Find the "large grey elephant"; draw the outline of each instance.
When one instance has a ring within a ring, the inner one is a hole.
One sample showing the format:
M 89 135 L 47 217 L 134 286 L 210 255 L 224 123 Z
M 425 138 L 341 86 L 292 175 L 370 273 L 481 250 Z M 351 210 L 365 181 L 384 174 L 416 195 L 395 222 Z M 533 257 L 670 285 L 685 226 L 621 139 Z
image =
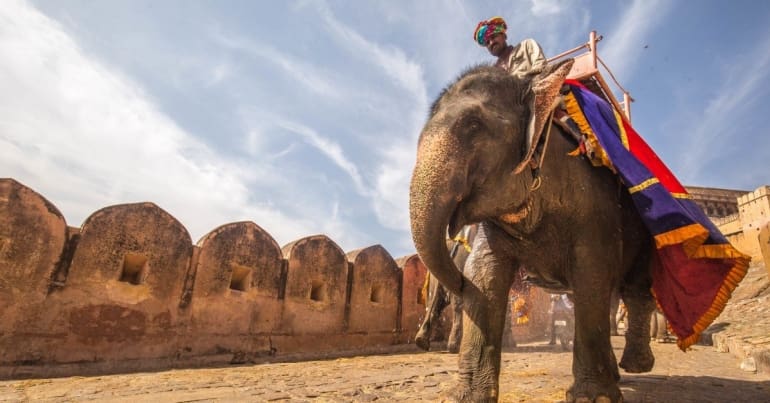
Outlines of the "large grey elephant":
M 410 190 L 410 216 L 413 238 L 418 254 L 430 271 L 449 291 L 463 298 L 463 330 L 459 361 L 459 380 L 451 395 L 459 401 L 494 401 L 498 399 L 502 333 L 504 326 L 506 299 L 517 268 L 524 266 L 531 282 L 552 292 L 569 292 L 575 305 L 575 328 L 572 371 L 575 379 L 565 395 L 568 401 L 621 401 L 618 366 L 610 341 L 610 299 L 613 289 L 619 289 L 629 311 L 629 327 L 620 366 L 630 373 L 650 371 L 655 361 L 649 345 L 650 316 L 655 306 L 650 290 L 651 237 L 632 204 L 628 192 L 608 169 L 593 167 L 581 158 L 566 156 L 576 145 L 555 125 L 548 129 L 549 113 L 558 102 L 559 92 L 572 63 L 567 61 L 529 78 L 518 79 L 491 65 L 472 68 L 439 95 L 421 132 Z M 443 239 L 448 227 L 451 235 L 469 223 L 481 223 L 463 274 L 454 266 Z M 532 167 L 539 159 L 532 154 L 544 155 L 541 166 Z M 537 153 L 538 137 L 546 140 Z
M 426 314 L 415 337 L 415 344 L 423 350 L 430 350 L 431 339 L 436 328 L 436 324 L 445 308 L 450 306 L 453 313 L 450 331 L 447 337 L 447 350 L 452 353 L 458 353 L 462 329 L 462 302 L 461 298 L 448 292 L 434 276 L 429 276 L 426 309 Z M 446 242 L 454 263 L 459 269 L 463 268 L 470 253 L 461 243 L 450 239 Z M 478 226 L 468 226 L 468 230 L 473 232 L 466 238 L 466 242 L 472 241 Z
M 428 276 L 428 287 L 426 309 L 426 314 L 415 337 L 415 345 L 426 351 L 431 350 L 431 340 L 434 334 L 435 325 L 439 320 L 445 308 L 452 307 L 452 320 L 446 342 L 446 348 L 451 353 L 458 353 L 462 332 L 462 300 L 460 296 L 448 292 L 444 286 L 432 276 Z M 460 236 L 461 242 L 451 239 L 447 239 L 447 247 L 455 265 L 462 270 L 470 254 L 469 244 L 474 240 L 478 229 L 478 225 L 469 225 L 463 229 L 464 233 Z M 503 347 L 516 347 L 517 343 L 511 331 L 507 331 L 511 328 L 511 313 L 510 303 L 506 309 L 506 319 L 503 336 Z M 525 286 L 520 280 L 519 282 L 514 284 L 514 291 L 521 292 Z

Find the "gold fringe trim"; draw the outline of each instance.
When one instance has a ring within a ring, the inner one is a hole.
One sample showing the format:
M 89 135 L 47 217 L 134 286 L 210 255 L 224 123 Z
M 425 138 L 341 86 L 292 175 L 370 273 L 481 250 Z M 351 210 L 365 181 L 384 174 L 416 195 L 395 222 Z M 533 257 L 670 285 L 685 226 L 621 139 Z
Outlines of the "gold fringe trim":
M 683 351 L 699 340 L 701 334 L 721 313 L 734 290 L 747 273 L 750 261 L 750 257 L 736 250 L 731 244 L 709 245 L 702 245 L 709 235 L 708 230 L 699 224 L 693 224 L 654 236 L 657 249 L 677 244 L 681 244 L 686 255 L 693 258 L 717 258 L 734 259 L 735 263 L 725 278 L 709 308 L 696 322 L 692 329 L 694 333 L 683 339 L 678 339 L 677 345 Z M 614 172 L 616 171 L 605 151 L 600 145 L 594 133 L 582 112 L 577 101 L 572 93 L 568 93 L 564 98 L 568 114 L 576 123 L 582 132 L 588 137 L 588 141 L 595 151 L 595 160 L 591 161 L 594 166 L 606 166 Z M 622 124 L 622 117 L 613 109 L 614 113 L 619 125 L 621 140 L 625 148 L 629 148 L 627 135 Z M 673 197 L 691 200 L 692 196 L 686 193 L 672 193 Z M 646 187 L 654 184 L 649 180 L 630 189 L 635 189 L 641 186 Z M 659 309 L 660 305 L 653 290 L 651 290 Z
M 708 238 L 709 234 L 705 227 L 699 224 L 695 223 L 670 231 L 654 236 L 657 250 L 658 249 L 677 244 L 682 244 L 686 254 L 691 257 L 696 253 L 698 248 L 702 246 L 703 242 Z
M 721 313 L 724 309 L 734 290 L 740 282 L 745 276 L 748 270 L 750 258 L 741 254 L 733 249 L 735 253 L 742 255 L 742 258 L 735 258 L 736 262 L 726 277 L 717 293 L 715 298 L 708 310 L 698 319 L 692 329 L 693 334 L 683 339 L 679 339 L 677 342 L 678 347 L 683 351 L 693 344 L 699 341 L 700 335 Z
M 470 253 L 472 249 L 468 241 L 465 237 L 459 236 L 458 236 L 453 239 L 456 242 L 460 243 L 468 253 Z
M 621 116 L 615 108 L 612 108 L 619 130 L 620 138 L 623 145 L 626 150 L 630 150 L 627 134 L 623 124 L 623 120 Z
M 422 286 L 418 302 L 424 305 L 427 305 L 429 286 L 430 276 L 430 272 L 426 270 L 426 274 L 423 286 Z
M 696 322 L 692 329 L 693 333 L 684 339 L 678 338 L 677 344 L 682 351 L 686 351 L 687 348 L 698 341 L 702 332 L 716 319 L 723 310 L 733 291 L 745 276 L 749 267 L 750 257 L 737 250 L 730 243 L 715 245 L 702 245 L 709 235 L 705 227 L 699 224 L 692 224 L 654 237 L 657 249 L 681 243 L 684 251 L 688 257 L 695 258 L 722 259 L 733 259 L 735 263 L 725 278 L 709 308 Z
M 597 166 L 604 166 L 609 168 L 613 173 L 617 173 L 615 169 L 604 149 L 601 146 L 596 136 L 582 112 L 578 103 L 573 94 L 570 92 L 564 96 L 567 112 L 578 126 L 581 132 L 587 136 L 586 140 L 589 144 L 589 146 L 594 152 L 594 158 L 590 158 L 592 165 Z
M 639 184 L 628 189 L 629 193 L 632 194 L 643 190 L 655 184 L 659 183 L 659 180 L 657 178 L 653 177 Z
M 685 199 L 693 199 L 693 198 L 690 194 L 686 193 L 678 193 L 670 192 L 670 193 L 674 198 Z

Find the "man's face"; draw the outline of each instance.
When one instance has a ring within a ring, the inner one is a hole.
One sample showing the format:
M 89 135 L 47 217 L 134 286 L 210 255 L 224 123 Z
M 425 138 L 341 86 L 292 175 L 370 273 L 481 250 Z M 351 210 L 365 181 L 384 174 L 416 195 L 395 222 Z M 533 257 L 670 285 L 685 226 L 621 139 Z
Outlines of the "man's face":
M 507 46 L 506 39 L 506 35 L 503 33 L 498 33 L 493 35 L 487 43 L 486 47 L 491 55 L 498 57 L 501 55 Z

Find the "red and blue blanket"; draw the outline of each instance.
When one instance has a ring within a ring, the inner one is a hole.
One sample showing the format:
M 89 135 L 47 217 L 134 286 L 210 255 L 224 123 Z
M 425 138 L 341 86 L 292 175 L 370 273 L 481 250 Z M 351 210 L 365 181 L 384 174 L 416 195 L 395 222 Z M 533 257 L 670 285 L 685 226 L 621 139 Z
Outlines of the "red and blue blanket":
M 682 351 L 697 341 L 701 334 L 723 310 L 734 289 L 746 274 L 751 259 L 734 248 L 694 201 L 683 186 L 621 114 L 608 103 L 577 81 L 567 80 L 570 91 L 565 97 L 567 112 L 587 138 L 588 149 L 592 150 L 592 162 L 596 165 L 604 165 L 616 173 L 627 188 L 639 213 L 654 238 L 655 251 L 652 268 L 652 291 L 660 308 L 668 320 L 670 328 L 678 339 L 677 344 Z

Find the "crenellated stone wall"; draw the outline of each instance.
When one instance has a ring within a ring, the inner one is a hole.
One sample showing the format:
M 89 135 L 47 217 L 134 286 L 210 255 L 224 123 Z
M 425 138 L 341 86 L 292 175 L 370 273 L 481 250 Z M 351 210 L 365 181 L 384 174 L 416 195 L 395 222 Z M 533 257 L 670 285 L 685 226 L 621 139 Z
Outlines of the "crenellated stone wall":
M 732 245 L 740 251 L 751 256 L 754 261 L 764 260 L 765 265 L 770 267 L 770 258 L 762 252 L 762 228 L 770 223 L 770 186 L 765 185 L 751 191 L 686 186 L 686 188 L 691 197 L 702 209 Z
M 332 240 L 323 235 L 308 236 L 280 247 L 270 234 L 253 222 L 228 223 L 211 231 L 194 246 L 187 230 L 180 222 L 152 202 L 105 207 L 89 216 L 80 228 L 68 227 L 60 211 L 42 196 L 13 179 L 0 179 L 0 378 L 114 372 L 244 362 L 300 355 L 316 356 L 344 351 L 368 351 L 411 343 L 426 308 L 419 295 L 427 271 L 415 254 L 395 260 L 379 244 L 346 253 Z

